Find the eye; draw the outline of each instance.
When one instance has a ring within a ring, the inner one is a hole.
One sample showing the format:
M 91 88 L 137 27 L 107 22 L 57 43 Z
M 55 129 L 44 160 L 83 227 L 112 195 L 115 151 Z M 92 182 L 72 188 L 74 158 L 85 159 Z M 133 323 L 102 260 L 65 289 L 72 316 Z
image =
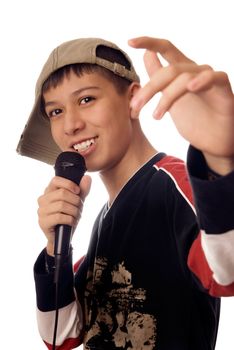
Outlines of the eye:
M 48 112 L 47 113 L 48 118 L 52 118 L 57 116 L 62 113 L 62 109 L 56 108 L 58 109 L 54 109 Z
M 88 103 L 94 100 L 95 98 L 91 96 L 87 96 L 85 97 L 80 100 L 80 104 L 83 105 Z

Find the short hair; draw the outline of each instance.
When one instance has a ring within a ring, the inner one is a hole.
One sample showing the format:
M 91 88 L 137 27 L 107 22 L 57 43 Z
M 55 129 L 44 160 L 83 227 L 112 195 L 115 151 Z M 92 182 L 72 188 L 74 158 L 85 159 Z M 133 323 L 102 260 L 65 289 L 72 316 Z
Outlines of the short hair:
M 125 92 L 131 83 L 129 80 L 119 76 L 115 74 L 109 70 L 96 64 L 84 63 L 80 63 L 76 64 L 72 64 L 62 67 L 51 74 L 47 80 L 44 83 L 42 87 L 42 94 L 47 91 L 52 87 L 54 88 L 61 83 L 65 76 L 69 76 L 70 73 L 73 72 L 79 77 L 86 73 L 88 74 L 96 72 L 104 75 L 107 79 L 111 81 L 115 87 L 117 92 L 121 94 Z M 131 64 L 123 54 L 122 52 L 114 48 L 108 47 L 104 45 L 99 45 L 96 50 L 96 56 L 111 62 L 120 64 L 129 70 L 131 68 Z
M 86 73 L 87 74 L 98 73 L 105 77 L 108 80 L 112 82 L 116 90 L 120 94 L 124 94 L 131 83 L 132 82 L 115 74 L 109 70 L 96 64 L 82 63 L 72 64 L 63 67 L 59 69 L 52 73 L 49 77 L 44 83 L 42 87 L 42 94 L 49 90 L 51 87 L 55 88 L 62 82 L 64 78 L 69 76 L 71 72 L 75 73 L 79 77 Z

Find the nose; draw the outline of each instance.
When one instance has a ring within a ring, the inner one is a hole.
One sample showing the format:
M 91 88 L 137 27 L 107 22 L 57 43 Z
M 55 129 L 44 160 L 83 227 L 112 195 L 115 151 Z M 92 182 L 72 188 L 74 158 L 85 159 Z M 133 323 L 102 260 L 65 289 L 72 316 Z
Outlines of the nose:
M 81 117 L 80 113 L 79 112 L 75 106 L 74 106 L 67 108 L 66 114 L 64 120 L 64 133 L 67 135 L 73 135 L 82 129 L 83 129 L 85 124 Z

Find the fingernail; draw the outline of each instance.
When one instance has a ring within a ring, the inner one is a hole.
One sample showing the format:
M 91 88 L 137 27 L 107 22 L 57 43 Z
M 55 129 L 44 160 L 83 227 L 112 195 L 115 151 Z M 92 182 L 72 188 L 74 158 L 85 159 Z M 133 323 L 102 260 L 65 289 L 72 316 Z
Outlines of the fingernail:
M 130 44 L 130 45 L 134 43 L 135 39 L 136 38 L 132 38 L 128 40 L 128 44 Z
M 156 108 L 153 113 L 153 118 L 157 120 L 159 120 L 163 117 L 164 113 L 165 112 L 161 110 L 157 108 Z
M 75 187 L 74 189 L 74 193 L 77 194 L 81 193 L 80 192 L 80 187 Z
M 134 98 L 133 98 L 131 102 L 130 107 L 134 110 L 141 110 L 142 106 L 143 106 L 143 102 L 141 100 Z

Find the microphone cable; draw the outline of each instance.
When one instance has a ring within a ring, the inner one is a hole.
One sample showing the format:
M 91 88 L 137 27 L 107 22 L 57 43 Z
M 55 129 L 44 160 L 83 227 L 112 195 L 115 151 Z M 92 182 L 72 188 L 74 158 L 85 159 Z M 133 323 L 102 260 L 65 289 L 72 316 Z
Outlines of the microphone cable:
M 52 350 L 56 350 L 56 346 L 57 332 L 58 323 L 59 315 L 59 297 L 59 282 L 58 280 L 54 282 L 55 284 L 55 313 L 54 326 L 53 339 Z M 55 265 L 56 267 L 56 264 Z

